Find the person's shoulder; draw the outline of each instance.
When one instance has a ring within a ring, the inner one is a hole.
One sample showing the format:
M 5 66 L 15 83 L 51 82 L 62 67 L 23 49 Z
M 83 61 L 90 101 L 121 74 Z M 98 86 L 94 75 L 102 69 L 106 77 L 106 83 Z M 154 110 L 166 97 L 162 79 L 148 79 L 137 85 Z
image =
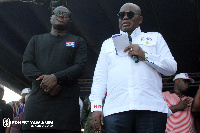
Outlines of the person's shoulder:
M 110 38 L 108 38 L 103 42 L 112 42 L 112 37 L 108 37 Z
M 111 37 L 107 39 L 103 42 L 102 46 L 110 46 L 112 43 L 114 45 L 112 38 L 113 37 Z

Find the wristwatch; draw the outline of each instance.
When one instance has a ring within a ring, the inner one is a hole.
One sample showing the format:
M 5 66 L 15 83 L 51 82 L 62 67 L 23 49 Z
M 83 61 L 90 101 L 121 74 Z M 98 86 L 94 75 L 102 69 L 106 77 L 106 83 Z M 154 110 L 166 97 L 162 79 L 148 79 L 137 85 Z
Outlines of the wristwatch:
M 148 54 L 149 53 L 145 52 L 145 61 L 148 61 Z

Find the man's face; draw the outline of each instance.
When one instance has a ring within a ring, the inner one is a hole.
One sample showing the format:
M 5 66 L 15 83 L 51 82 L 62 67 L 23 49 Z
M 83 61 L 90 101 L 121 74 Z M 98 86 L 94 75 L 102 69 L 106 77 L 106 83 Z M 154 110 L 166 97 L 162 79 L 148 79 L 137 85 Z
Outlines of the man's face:
M 70 23 L 70 16 L 71 14 L 69 10 L 63 7 L 59 7 L 55 9 L 54 8 L 52 16 L 50 21 L 54 29 L 56 29 L 60 31 L 66 30 Z
M 30 94 L 29 92 L 25 97 L 25 104 Z
M 22 95 L 21 102 L 25 104 L 25 99 L 26 95 L 30 94 L 28 93 L 23 93 Z
M 125 14 L 124 18 L 119 19 L 119 29 L 124 32 L 128 32 L 130 34 L 141 24 L 143 19 L 141 15 L 140 17 L 140 14 L 141 12 L 139 7 L 135 5 L 129 3 L 124 5 L 123 5 L 120 10 L 120 12 L 124 12 Z M 134 17 L 130 19 L 127 15 L 127 12 L 130 12 L 131 11 L 134 13 Z
M 176 83 L 180 92 L 186 92 L 188 90 L 190 81 L 189 79 L 185 79 L 179 78 Z
M 4 89 L 0 88 L 0 100 L 2 100 L 4 95 Z

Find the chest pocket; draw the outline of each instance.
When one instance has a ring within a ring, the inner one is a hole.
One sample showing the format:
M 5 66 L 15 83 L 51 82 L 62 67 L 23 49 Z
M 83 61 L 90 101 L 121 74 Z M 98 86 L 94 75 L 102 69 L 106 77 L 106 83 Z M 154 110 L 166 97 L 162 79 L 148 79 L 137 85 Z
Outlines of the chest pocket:
M 156 50 L 157 38 L 157 34 L 144 33 L 143 36 L 139 36 L 141 37 L 137 39 L 137 43 L 145 52 L 149 53 L 156 54 Z
M 62 41 L 64 42 L 61 42 L 57 50 L 58 52 L 57 53 L 58 57 L 56 58 L 60 59 L 60 61 L 64 63 L 64 62 L 68 64 L 74 63 L 73 62 L 75 55 L 75 54 L 77 47 L 76 46 L 74 47 L 70 46 L 66 46 L 66 41 Z M 76 45 L 76 42 L 75 43 Z

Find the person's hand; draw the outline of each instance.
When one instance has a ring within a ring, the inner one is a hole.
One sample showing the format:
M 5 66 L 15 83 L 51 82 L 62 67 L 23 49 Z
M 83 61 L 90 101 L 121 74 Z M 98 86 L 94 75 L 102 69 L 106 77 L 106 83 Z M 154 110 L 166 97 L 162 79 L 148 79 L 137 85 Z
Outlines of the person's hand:
M 94 111 L 91 115 L 91 123 L 94 129 L 94 131 L 102 132 L 101 131 L 101 125 L 104 125 L 103 120 L 104 116 L 102 112 L 100 111 Z
M 182 100 L 182 98 L 180 98 L 180 100 L 178 104 L 176 105 L 178 110 L 181 111 L 182 111 L 186 108 L 192 106 L 190 105 L 192 101 L 188 96 L 186 99 Z
M 41 85 L 40 83 L 40 88 L 43 88 L 41 89 L 48 93 L 49 92 L 51 92 L 49 91 L 57 85 L 57 77 L 53 74 L 50 75 L 43 75 L 36 79 L 37 80 L 42 80 Z
M 145 60 L 145 53 L 142 49 L 138 44 L 133 44 L 129 46 L 124 49 L 124 52 L 130 51 L 128 52 L 129 56 L 133 57 L 131 56 L 136 55 L 137 55 L 140 61 L 141 59 L 141 61 Z
M 57 85 L 49 91 L 50 96 L 54 97 L 54 96 L 58 95 L 58 94 L 61 90 L 61 86 L 59 84 Z

